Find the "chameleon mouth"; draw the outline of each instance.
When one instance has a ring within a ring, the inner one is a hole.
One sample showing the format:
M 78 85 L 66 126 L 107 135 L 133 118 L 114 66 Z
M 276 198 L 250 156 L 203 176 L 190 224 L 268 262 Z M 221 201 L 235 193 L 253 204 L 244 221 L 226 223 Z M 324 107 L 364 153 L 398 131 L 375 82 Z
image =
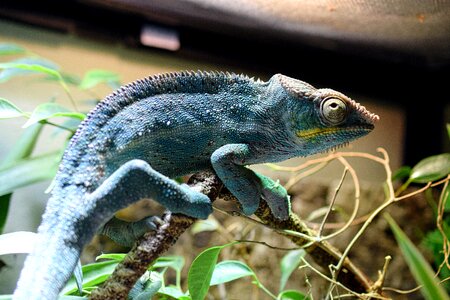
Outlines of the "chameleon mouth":
M 367 134 L 375 127 L 371 124 L 367 124 L 364 126 L 359 126 L 344 128 L 340 127 L 336 127 L 316 128 L 304 130 L 298 130 L 295 134 L 299 137 L 305 139 L 315 138 L 319 136 L 335 134 L 338 135 L 347 134 L 351 135 L 360 136 Z

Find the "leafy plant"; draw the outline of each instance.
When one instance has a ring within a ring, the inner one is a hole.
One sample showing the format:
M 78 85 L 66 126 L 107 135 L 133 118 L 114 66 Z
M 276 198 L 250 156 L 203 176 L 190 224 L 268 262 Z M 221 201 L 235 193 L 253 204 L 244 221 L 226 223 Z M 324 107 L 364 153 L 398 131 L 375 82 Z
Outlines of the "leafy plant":
M 0 163 L 0 233 L 2 232 L 7 216 L 11 195 L 15 189 L 38 182 L 52 179 L 56 173 L 65 145 L 64 143 L 59 150 L 37 155 L 32 155 L 44 126 L 50 126 L 67 132 L 66 140 L 70 139 L 79 123 L 85 118 L 86 114 L 78 111 L 76 103 L 72 96 L 69 86 L 82 90 L 90 90 L 100 84 L 106 84 L 114 88 L 120 85 L 120 75 L 109 71 L 96 69 L 87 71 L 82 80 L 78 80 L 76 76 L 62 73 L 58 65 L 50 60 L 45 59 L 18 45 L 12 44 L 0 44 L 0 56 L 23 55 L 27 56 L 5 62 L 0 62 L 0 83 L 24 76 L 44 76 L 43 80 L 52 80 L 62 87 L 72 104 L 73 108 L 67 108 L 54 101 L 40 104 L 31 112 L 26 112 L 8 100 L 0 97 L 0 119 L 25 118 L 24 128 L 26 128 L 22 136 L 10 152 Z M 63 118 L 68 121 L 61 123 L 57 123 L 52 120 Z
M 209 247 L 198 255 L 189 268 L 186 282 L 188 286 L 183 286 L 182 272 L 185 267 L 184 257 L 178 256 L 158 257 L 129 293 L 129 299 L 142 300 L 155 296 L 161 299 L 205 299 L 213 286 L 225 286 L 230 282 L 247 278 L 260 291 L 272 299 L 288 300 L 309 299 L 312 295 L 299 290 L 285 289 L 292 274 L 306 267 L 329 282 L 327 296 L 331 299 L 336 295 L 342 296 L 341 291 L 347 292 L 345 296 L 362 297 L 377 296 L 382 292 L 385 273 L 381 273 L 380 277 L 366 294 L 354 291 L 339 281 L 341 271 L 359 273 L 346 265 L 349 252 L 377 216 L 386 208 L 415 194 L 441 188 L 439 202 L 435 209 L 437 228 L 426 236 L 425 244 L 432 250 L 437 271 L 443 280 L 450 277 L 449 264 L 450 205 L 450 189 L 448 185 L 450 178 L 450 153 L 445 153 L 426 158 L 413 167 L 403 167 L 393 175 L 389 166 L 389 157 L 385 150 L 379 149 L 381 156 L 355 152 L 333 153 L 327 156 L 309 161 L 297 167 L 284 167 L 268 164 L 273 169 L 293 174 L 285 187 L 290 188 L 301 179 L 323 168 L 332 161 L 338 161 L 344 168 L 343 175 L 336 191 L 336 195 L 344 178 L 350 176 L 355 187 L 354 208 L 344 225 L 330 234 L 325 234 L 323 228 L 334 207 L 334 196 L 329 207 L 322 212 L 323 219 L 317 232 L 302 226 L 301 221 L 294 219 L 294 225 L 298 225 L 302 230 L 276 227 L 273 223 L 252 221 L 280 233 L 298 245 L 298 249 L 287 252 L 279 263 L 281 273 L 278 292 L 270 291 L 262 282 L 254 269 L 244 258 L 218 260 L 222 252 L 249 241 L 230 242 L 220 246 Z M 16 57 L 10 61 L 0 62 L 0 82 L 28 76 L 37 76 L 44 80 L 54 82 L 71 102 L 71 108 L 65 107 L 59 99 L 52 99 L 40 104 L 32 111 L 25 111 L 8 99 L 0 98 L 0 119 L 24 118 L 24 132 L 10 152 L 0 163 L 0 234 L 5 226 L 10 199 L 15 190 L 33 183 L 53 178 L 67 142 L 74 133 L 78 125 L 86 116 L 85 112 L 80 112 L 76 105 L 81 101 L 73 98 L 71 90 L 77 89 L 91 96 L 94 88 L 100 84 L 105 84 L 114 89 L 120 86 L 120 76 L 114 72 L 96 69 L 89 70 L 81 77 L 63 72 L 57 64 L 41 57 L 20 46 L 12 44 L 0 44 L 0 57 Z M 349 228 L 355 220 L 359 208 L 360 186 L 358 176 L 347 159 L 352 157 L 363 158 L 383 166 L 387 174 L 385 183 L 386 201 L 367 216 L 359 230 L 342 253 L 336 252 L 326 241 L 337 236 Z M 386 216 L 404 257 L 424 296 L 428 299 L 448 299 L 439 281 L 435 279 L 432 270 L 420 252 L 405 235 L 393 219 Z M 60 299 L 84 299 L 109 278 L 116 266 L 125 259 L 125 254 L 106 254 L 98 257 L 96 262 L 82 267 L 83 279 L 80 287 L 74 276 L 67 284 Z M 34 151 L 43 129 L 49 127 L 65 134 L 63 142 L 58 150 L 36 155 Z M 21 241 L 30 240 L 29 235 L 20 232 L 0 236 L 0 254 L 28 252 L 27 247 L 19 247 Z M 330 273 L 322 272 L 309 263 L 305 254 L 316 255 L 311 249 L 317 246 L 330 256 L 337 255 L 334 264 L 325 264 Z M 191 229 L 195 233 L 206 231 L 223 231 L 222 225 L 212 218 L 205 222 L 199 222 Z M 170 268 L 176 273 L 175 283 L 169 282 L 167 272 Z M 395 192 L 393 181 L 404 180 L 403 184 Z M 415 192 L 405 193 L 411 185 L 420 186 Z M 10 299 L 10 296 L 0 296 L 0 299 Z

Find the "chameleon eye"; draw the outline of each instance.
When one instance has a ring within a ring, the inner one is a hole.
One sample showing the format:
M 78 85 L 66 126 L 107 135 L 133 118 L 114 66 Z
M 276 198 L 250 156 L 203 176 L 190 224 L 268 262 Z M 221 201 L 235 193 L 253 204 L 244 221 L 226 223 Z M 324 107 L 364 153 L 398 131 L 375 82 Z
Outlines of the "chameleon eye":
M 342 100 L 334 97 L 330 97 L 322 101 L 321 106 L 321 114 L 324 120 L 331 125 L 338 125 L 344 121 L 347 114 L 347 107 L 346 103 Z

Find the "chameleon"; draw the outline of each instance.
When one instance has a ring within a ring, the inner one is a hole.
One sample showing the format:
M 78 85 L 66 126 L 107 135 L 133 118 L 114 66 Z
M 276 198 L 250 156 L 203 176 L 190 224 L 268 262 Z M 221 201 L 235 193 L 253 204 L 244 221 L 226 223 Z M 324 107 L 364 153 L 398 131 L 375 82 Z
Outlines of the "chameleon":
M 100 230 L 126 242 L 129 238 L 120 236 L 120 228 L 133 239 L 155 225 L 152 215 L 131 225 L 113 218 L 117 211 L 143 198 L 151 198 L 172 212 L 203 219 L 212 213 L 212 205 L 208 197 L 172 179 L 176 177 L 204 170 L 213 170 L 232 194 L 236 197 L 243 214 L 252 215 L 258 207 L 261 198 L 265 200 L 276 218 L 283 220 L 290 215 L 290 200 L 287 191 L 276 181 L 252 170 L 248 165 L 282 161 L 294 157 L 302 157 L 331 150 L 370 133 L 379 117 L 342 93 L 326 88 L 316 88 L 305 82 L 280 74 L 274 75 L 267 81 L 227 72 L 181 71 L 150 76 L 123 86 L 98 103 L 81 123 L 66 148 L 54 181 L 54 185 L 38 230 L 38 242 L 26 259 L 13 296 L 13 300 L 56 299 L 77 265 L 83 246 Z M 107 223 L 113 225 L 105 229 Z

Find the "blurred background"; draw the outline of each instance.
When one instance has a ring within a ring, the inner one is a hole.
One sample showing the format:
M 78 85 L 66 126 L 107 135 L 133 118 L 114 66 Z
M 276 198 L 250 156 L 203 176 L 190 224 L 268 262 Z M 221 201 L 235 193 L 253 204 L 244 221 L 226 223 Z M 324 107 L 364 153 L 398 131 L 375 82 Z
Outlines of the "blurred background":
M 357 0 L 250 0 L 152 0 L 11 1 L 3 0 L 0 4 L 0 43 L 14 43 L 56 63 L 67 73 L 81 75 L 93 68 L 110 70 L 119 74 L 121 82 L 126 83 L 152 74 L 181 70 L 220 70 L 246 74 L 266 80 L 277 72 L 303 80 L 319 88 L 328 87 L 341 91 L 379 115 L 380 120 L 372 134 L 351 144 L 347 150 L 362 151 L 375 154 L 377 147 L 384 147 L 390 155 L 392 170 L 404 165 L 413 165 L 426 156 L 450 151 L 444 124 L 450 120 L 449 92 L 450 66 L 450 1 L 392 0 L 371 1 Z M 24 110 L 31 111 L 37 104 L 56 99 L 60 103 L 71 106 L 63 91 L 52 83 L 41 83 L 31 77 L 27 79 L 13 79 L 0 84 L 0 96 L 13 102 Z M 50 182 L 44 182 L 17 191 L 14 195 L 5 232 L 21 230 L 36 230 L 48 195 L 43 193 Z M 0 121 L 0 158 L 7 154 L 22 131 L 23 119 Z M 0 270 L 0 294 L 10 292 L 17 273 L 12 267 L 20 264 L 20 255 L 5 262 L 12 268 Z M 382 169 L 357 164 L 362 180 L 369 182 L 382 182 L 385 176 Z M 51 131 L 44 133 L 48 142 L 38 144 L 37 153 L 61 144 Z M 316 180 L 339 179 L 340 169 L 320 174 Z M 101 99 L 112 91 L 109 87 L 99 86 L 94 95 Z M 92 108 L 92 102 L 79 102 L 80 107 L 86 111 Z M 94 97 L 74 91 L 76 99 L 86 99 Z M 295 166 L 305 159 L 296 159 L 286 163 Z

